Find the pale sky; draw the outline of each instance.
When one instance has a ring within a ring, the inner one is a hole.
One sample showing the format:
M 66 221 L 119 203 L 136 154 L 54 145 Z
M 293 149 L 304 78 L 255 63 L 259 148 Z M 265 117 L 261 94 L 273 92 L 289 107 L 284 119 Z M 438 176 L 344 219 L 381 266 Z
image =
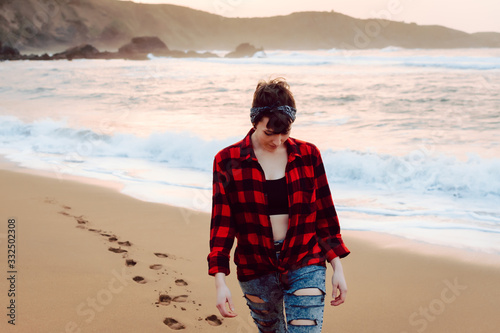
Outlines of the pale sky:
M 422 25 L 429 25 L 436 24 L 467 32 L 493 31 L 500 32 L 500 0 L 368 0 L 238 0 L 134 0 L 135 2 L 152 3 L 169 3 L 193 8 L 229 17 L 250 17 L 284 15 L 299 11 L 329 11 L 333 10 L 357 18 L 382 17 L 397 21 L 412 22 Z

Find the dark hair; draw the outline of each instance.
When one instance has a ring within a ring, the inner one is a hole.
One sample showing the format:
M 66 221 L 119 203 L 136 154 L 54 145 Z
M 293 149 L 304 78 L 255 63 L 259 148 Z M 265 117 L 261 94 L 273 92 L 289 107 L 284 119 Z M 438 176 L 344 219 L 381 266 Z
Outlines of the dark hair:
M 262 80 L 258 82 L 256 89 L 254 93 L 252 107 L 258 107 L 273 106 L 275 107 L 287 105 L 296 109 L 295 101 L 289 85 L 283 77 L 278 77 L 267 81 Z M 269 117 L 269 121 L 266 128 L 273 130 L 275 134 L 286 133 L 290 130 L 292 122 L 293 122 L 291 118 L 281 112 L 272 112 L 272 110 L 268 110 L 257 115 L 254 121 L 254 126 L 261 121 L 263 117 Z

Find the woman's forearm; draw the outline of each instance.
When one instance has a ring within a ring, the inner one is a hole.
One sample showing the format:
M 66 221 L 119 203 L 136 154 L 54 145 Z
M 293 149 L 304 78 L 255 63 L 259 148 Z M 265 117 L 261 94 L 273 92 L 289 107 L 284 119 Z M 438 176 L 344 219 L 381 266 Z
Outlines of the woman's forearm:
M 330 262 L 331 265 L 334 271 L 337 269 L 338 269 L 342 270 L 342 266 L 341 262 L 340 257 L 334 257 Z
M 221 272 L 217 273 L 216 273 L 214 277 L 215 277 L 215 284 L 216 288 L 223 286 L 226 286 L 225 277 L 226 277 L 225 273 Z

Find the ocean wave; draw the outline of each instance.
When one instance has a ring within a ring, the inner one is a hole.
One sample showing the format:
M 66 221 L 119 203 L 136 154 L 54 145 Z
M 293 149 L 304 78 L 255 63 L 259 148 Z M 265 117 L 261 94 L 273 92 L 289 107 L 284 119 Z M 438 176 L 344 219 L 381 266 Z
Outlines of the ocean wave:
M 401 190 L 427 194 L 438 193 L 443 193 L 453 197 L 460 198 L 472 197 L 476 198 L 495 197 L 500 197 L 500 175 L 497 171 L 500 167 L 500 159 L 486 159 L 471 154 L 465 162 L 453 156 L 440 155 L 428 153 L 424 150 L 416 150 L 404 156 L 400 156 L 348 150 L 337 151 L 327 150 L 322 153 L 328 176 L 335 183 L 352 184 L 359 187 L 368 185 L 376 188 L 397 191 Z
M 253 57 L 241 58 L 211 58 L 191 59 L 191 61 L 196 61 L 232 64 L 253 64 L 268 65 L 291 66 L 315 66 L 338 65 L 350 65 L 371 66 L 376 65 L 394 67 L 407 67 L 412 68 L 429 67 L 464 70 L 496 70 L 500 69 L 500 58 L 495 54 L 484 53 L 484 56 L 470 55 L 463 55 L 459 52 L 455 55 L 450 55 L 444 56 L 435 54 L 435 50 L 409 50 L 394 48 L 388 48 L 379 50 L 344 50 L 310 51 L 296 51 L 274 50 L 266 51 L 266 58 L 259 54 Z M 151 58 L 156 61 L 160 61 L 163 59 L 157 58 Z
M 140 137 L 130 134 L 117 133 L 112 135 L 85 128 L 71 128 L 64 122 L 49 119 L 26 123 L 12 116 L 0 116 L 0 151 L 21 151 L 36 155 L 41 159 L 48 158 L 66 162 L 75 161 L 83 164 L 87 158 L 99 158 L 106 157 L 143 160 L 148 162 L 163 163 L 171 167 L 191 169 L 210 173 L 214 155 L 222 148 L 240 139 L 238 138 L 227 138 L 223 140 L 206 140 L 187 132 L 171 132 L 153 133 L 147 137 Z M 351 185 L 357 188 L 368 188 L 431 194 L 444 194 L 450 197 L 461 198 L 500 198 L 500 159 L 487 159 L 472 155 L 464 162 L 453 156 L 428 154 L 424 151 L 414 151 L 405 156 L 400 156 L 351 150 L 327 150 L 321 151 L 330 183 Z

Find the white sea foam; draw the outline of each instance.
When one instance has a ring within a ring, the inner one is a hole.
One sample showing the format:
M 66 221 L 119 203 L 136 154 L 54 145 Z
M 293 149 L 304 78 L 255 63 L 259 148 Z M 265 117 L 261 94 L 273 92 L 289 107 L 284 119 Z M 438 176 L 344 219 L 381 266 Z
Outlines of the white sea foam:
M 205 140 L 192 133 L 182 132 L 171 132 L 153 133 L 146 137 L 139 137 L 132 134 L 124 134 L 104 135 L 85 128 L 76 129 L 68 127 L 66 123 L 49 119 L 26 123 L 12 116 L 0 116 L 0 146 L 4 149 L 12 149 L 22 152 L 29 151 L 39 155 L 41 159 L 48 158 L 62 162 L 84 162 L 89 158 L 114 158 L 142 160 L 153 163 L 162 163 L 172 168 L 183 168 L 207 172 L 211 172 L 213 158 L 217 151 L 240 138 L 228 138 L 224 140 Z M 347 184 L 387 190 L 406 191 L 422 194 L 440 193 L 452 197 L 495 198 L 500 200 L 500 159 L 488 159 L 471 155 L 467 161 L 461 161 L 452 156 L 427 156 L 423 154 L 402 156 L 349 150 L 334 151 L 329 149 L 322 152 L 325 168 L 330 181 L 339 184 Z
M 342 50 L 336 49 L 324 51 L 296 51 L 274 50 L 266 51 L 265 56 L 261 53 L 257 53 L 254 57 L 226 59 L 228 58 L 212 58 L 192 59 L 191 61 L 213 62 L 217 63 L 286 66 L 310 66 L 343 65 L 383 66 L 398 67 L 428 67 L 456 69 L 495 70 L 500 69 L 500 58 L 497 50 L 493 49 L 484 51 L 485 55 L 481 56 L 471 56 L 467 54 L 467 50 L 462 51 L 467 55 L 455 54 L 457 55 L 444 55 L 438 50 L 422 50 L 423 55 L 417 56 L 413 55 L 409 50 L 398 48 L 387 48 L 380 50 Z

